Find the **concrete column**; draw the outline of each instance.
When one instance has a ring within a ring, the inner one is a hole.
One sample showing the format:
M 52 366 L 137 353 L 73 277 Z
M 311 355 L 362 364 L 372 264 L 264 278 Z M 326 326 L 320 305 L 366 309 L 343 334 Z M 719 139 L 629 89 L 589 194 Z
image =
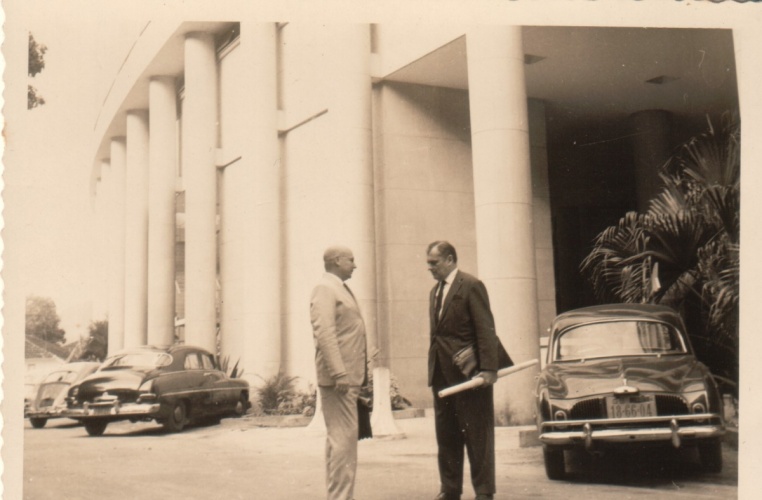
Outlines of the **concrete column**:
M 332 76 L 325 81 L 328 88 L 328 118 L 332 141 L 332 171 L 325 173 L 334 181 L 332 206 L 336 207 L 334 222 L 335 244 L 342 244 L 352 248 L 358 268 L 349 284 L 362 309 L 370 341 L 376 345 L 376 309 L 377 303 L 375 257 L 375 217 L 373 179 L 371 109 L 370 44 L 369 25 L 331 25 L 328 43 L 325 74 Z
M 548 166 L 547 137 L 545 114 L 545 102 L 529 98 L 528 103 L 530 150 L 532 177 L 534 238 L 537 281 L 538 315 L 540 334 L 543 335 L 556 314 L 556 294 L 551 215 Z
M 370 74 L 370 31 L 368 25 L 342 25 L 331 27 L 332 35 L 328 50 L 332 56 L 327 61 L 326 74 L 331 75 L 328 114 L 333 132 L 336 174 L 337 202 L 342 207 L 352 207 L 351 211 L 343 209 L 335 211 L 344 237 L 335 243 L 346 244 L 353 251 L 358 268 L 349 284 L 362 310 L 368 337 L 368 356 L 372 355 L 378 344 L 377 333 L 377 299 L 374 180 L 372 146 L 372 88 Z M 388 400 L 389 390 L 388 366 L 374 369 L 373 376 L 387 384 L 386 390 L 374 390 L 374 419 L 377 429 L 386 436 L 402 436 L 394 421 Z
M 96 230 L 93 243 L 93 293 L 92 297 L 93 309 L 92 320 L 95 321 L 107 319 L 109 295 L 108 290 L 110 252 L 111 202 L 110 167 L 108 160 L 100 161 L 100 178 L 95 187 L 95 195 L 94 204 L 96 224 Z
M 109 298 L 109 306 L 108 353 L 112 354 L 124 347 L 125 284 L 125 180 L 126 144 L 124 137 L 111 139 L 110 152 L 109 182 L 111 191 L 110 225 Z
M 127 135 L 126 142 L 125 199 L 125 301 L 124 336 L 125 348 L 147 344 L 147 314 L 148 212 L 148 110 L 134 110 L 127 113 L 126 122 Z
M 539 358 L 539 339 L 536 268 L 534 251 L 531 171 L 526 90 L 525 86 L 521 28 L 481 26 L 467 33 L 467 47 L 470 109 L 472 137 L 478 273 L 488 289 L 498 335 L 516 363 Z M 495 388 L 496 421 L 499 425 L 532 423 L 533 405 L 532 389 L 536 367 L 510 376 L 510 380 L 499 382 Z
M 246 169 L 246 195 L 243 209 L 247 215 L 244 219 L 245 231 L 243 242 L 244 278 L 245 341 L 244 356 L 248 371 L 266 378 L 281 371 L 281 240 L 280 187 L 281 169 L 279 139 L 277 133 L 277 35 L 275 23 L 243 23 L 241 33 L 249 92 L 243 105 L 249 106 L 250 112 L 246 114 L 249 128 L 244 155 Z
M 645 110 L 633 114 L 629 117 L 629 121 L 632 140 L 632 150 L 635 173 L 637 208 L 642 214 L 648 210 L 650 200 L 660 192 L 662 184 L 659 174 L 659 170 L 670 154 L 671 115 L 668 111 L 660 110 Z
M 149 172 L 148 279 L 148 344 L 171 345 L 174 341 L 175 293 L 175 194 L 177 137 L 176 132 L 177 109 L 175 79 L 171 77 L 153 77 L 149 84 L 150 127 L 149 162 Z
M 185 41 L 185 96 L 182 121 L 182 153 L 186 198 L 185 238 L 186 246 L 185 269 L 186 283 L 185 298 L 185 343 L 205 348 L 216 354 L 216 270 L 217 266 L 216 227 L 217 177 L 215 161 L 217 142 L 218 99 L 217 90 L 217 63 L 214 39 L 210 33 L 187 33 Z

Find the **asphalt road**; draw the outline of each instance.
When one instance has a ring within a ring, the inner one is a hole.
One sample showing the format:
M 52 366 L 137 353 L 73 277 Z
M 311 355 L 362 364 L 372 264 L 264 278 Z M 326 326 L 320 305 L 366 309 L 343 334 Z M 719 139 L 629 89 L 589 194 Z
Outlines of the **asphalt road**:
M 167 434 L 156 424 L 123 422 L 110 425 L 102 437 L 89 437 L 83 428 L 70 420 L 53 420 L 43 429 L 34 429 L 25 423 L 24 500 L 153 499 L 264 499 L 283 500 L 324 498 L 324 437 L 305 428 L 258 428 L 249 419 L 224 419 L 220 425 L 189 428 L 178 434 Z M 723 451 L 725 466 L 721 474 L 701 474 L 695 453 L 686 452 L 678 455 L 649 452 L 608 455 L 584 469 L 573 456 L 569 481 L 549 481 L 545 476 L 541 447 L 519 448 L 517 428 L 496 428 L 497 499 L 540 498 L 579 500 L 656 498 L 661 499 L 737 499 L 738 453 L 726 445 Z M 405 439 L 375 439 L 360 441 L 358 474 L 355 496 L 358 500 L 432 499 L 438 491 L 433 420 L 429 417 L 395 421 Z M 462 499 L 474 498 L 472 490 L 467 485 Z

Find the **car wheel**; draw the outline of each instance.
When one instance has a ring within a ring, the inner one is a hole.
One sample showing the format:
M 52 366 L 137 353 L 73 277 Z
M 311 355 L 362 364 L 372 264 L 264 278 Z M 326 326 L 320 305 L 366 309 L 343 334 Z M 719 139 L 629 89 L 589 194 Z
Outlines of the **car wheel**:
M 48 419 L 46 418 L 30 418 L 30 422 L 33 428 L 39 429 L 44 427 L 46 424 Z
M 100 436 L 104 433 L 106 428 L 109 422 L 105 420 L 88 420 L 83 423 L 87 432 L 91 436 Z
M 565 469 L 564 449 L 551 446 L 545 446 L 543 449 L 543 453 L 546 472 L 547 477 L 552 480 L 560 480 L 564 479 L 566 474 Z
M 173 406 L 169 416 L 167 418 L 163 423 L 165 429 L 170 432 L 178 432 L 182 431 L 186 423 L 187 412 L 185 403 L 182 401 L 177 401 Z
M 234 413 L 236 417 L 242 417 L 246 412 L 248 408 L 249 401 L 247 396 L 245 393 L 241 393 L 237 402 L 235 406 Z
M 699 457 L 702 469 L 706 472 L 711 473 L 718 473 L 722 471 L 723 464 L 721 443 L 718 439 L 698 444 Z

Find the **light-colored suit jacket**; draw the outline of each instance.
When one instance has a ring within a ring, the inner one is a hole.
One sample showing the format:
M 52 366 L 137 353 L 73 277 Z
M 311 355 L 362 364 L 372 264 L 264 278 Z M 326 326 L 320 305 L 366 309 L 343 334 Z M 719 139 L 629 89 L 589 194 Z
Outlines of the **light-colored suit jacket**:
M 310 304 L 310 313 L 316 351 L 316 367 L 319 386 L 334 386 L 336 378 L 347 374 L 349 384 L 355 386 L 363 385 L 366 378 L 366 328 L 359 307 L 354 297 L 343 284 L 339 278 L 327 272 L 312 292 Z

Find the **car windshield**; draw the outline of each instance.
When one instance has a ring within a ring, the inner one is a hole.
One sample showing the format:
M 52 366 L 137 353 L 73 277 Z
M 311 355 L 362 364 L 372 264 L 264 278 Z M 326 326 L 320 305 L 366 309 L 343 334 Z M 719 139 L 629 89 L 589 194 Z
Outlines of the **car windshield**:
M 556 340 L 555 351 L 555 360 L 574 360 L 607 357 L 642 355 L 673 354 L 686 353 L 687 349 L 680 334 L 672 327 L 666 324 L 652 321 L 643 321 L 623 320 L 586 324 L 571 328 L 562 333 Z
M 77 375 L 77 371 L 65 370 L 60 371 L 55 371 L 51 373 L 46 376 L 42 383 L 55 383 L 59 382 L 71 384 L 76 380 Z
M 117 354 L 105 361 L 101 369 L 121 367 L 133 367 L 156 368 L 166 366 L 170 364 L 172 360 L 171 355 L 161 352 L 155 352 L 148 351 L 144 352 L 134 352 Z

